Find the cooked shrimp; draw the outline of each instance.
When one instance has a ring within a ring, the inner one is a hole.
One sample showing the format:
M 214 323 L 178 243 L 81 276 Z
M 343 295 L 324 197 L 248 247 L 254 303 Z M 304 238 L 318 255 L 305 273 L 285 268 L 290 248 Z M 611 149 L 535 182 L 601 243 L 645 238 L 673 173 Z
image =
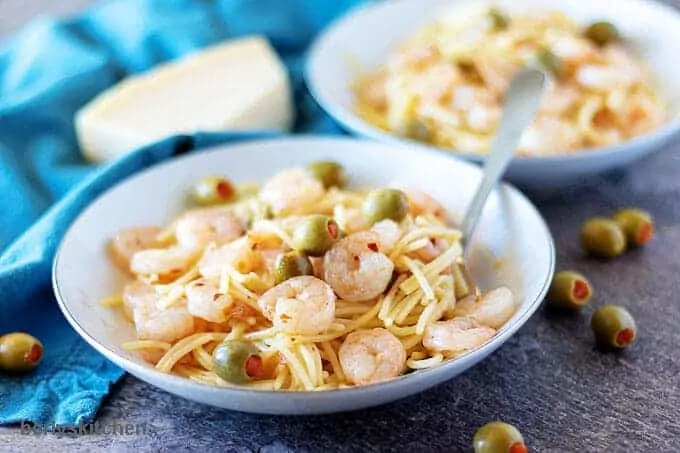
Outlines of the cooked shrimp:
M 546 35 L 546 42 L 549 46 L 551 51 L 557 56 L 565 62 L 583 63 L 589 61 L 597 61 L 599 57 L 599 53 L 594 44 L 587 40 L 579 37 L 571 36 L 567 31 L 555 31 Z
M 338 357 L 344 373 L 349 381 L 357 385 L 367 385 L 384 381 L 399 376 L 404 368 L 406 357 L 406 352 L 402 343 L 395 335 L 383 328 L 375 328 L 370 330 L 363 330 L 350 333 L 339 348 Z
M 409 202 L 409 212 L 414 218 L 422 215 L 429 214 L 442 221 L 447 222 L 448 220 L 446 209 L 438 201 L 428 194 L 422 191 L 413 189 L 408 189 L 406 192 Z
M 436 258 L 449 248 L 449 243 L 441 238 L 437 238 L 432 240 L 425 246 L 408 254 L 408 255 L 416 258 L 426 263 L 430 262 Z
M 120 269 L 125 271 L 130 272 L 130 261 L 134 254 L 142 250 L 152 248 L 158 245 L 157 236 L 162 230 L 156 227 L 139 227 L 137 228 L 129 228 L 121 231 L 110 241 L 108 250 L 113 261 Z
M 577 105 L 581 97 L 581 93 L 575 88 L 571 86 L 564 86 L 556 84 L 551 84 L 542 99 L 540 107 L 540 114 L 555 116 L 566 114 Z
M 194 261 L 196 257 L 196 251 L 194 251 L 175 246 L 163 249 L 150 249 L 139 251 L 133 255 L 130 264 L 130 268 L 133 273 L 139 275 L 154 275 L 165 276 L 171 278 L 176 277 L 187 271 Z
M 417 44 L 402 48 L 400 51 L 390 58 L 388 65 L 395 69 L 400 68 L 419 69 L 436 60 L 441 54 L 439 50 L 436 46 L 430 45 Z
M 379 244 L 379 249 L 382 253 L 389 254 L 392 250 L 395 244 L 401 239 L 403 232 L 399 225 L 395 221 L 388 219 L 376 223 L 371 227 L 371 231 L 377 233 Z
M 413 89 L 420 98 L 422 104 L 437 104 L 450 93 L 455 83 L 460 80 L 461 76 L 457 66 L 453 65 L 446 61 L 434 63 L 426 68 L 421 72 L 413 76 Z
M 576 81 L 581 85 L 586 88 L 597 91 L 609 92 L 619 86 L 627 86 L 639 82 L 643 82 L 645 75 L 643 69 L 634 61 L 630 57 L 622 47 L 614 45 L 610 45 L 604 50 L 607 61 L 607 65 L 588 64 L 580 66 L 576 74 Z
M 345 300 L 354 302 L 371 300 L 383 293 L 391 280 L 394 264 L 386 255 L 379 250 L 380 238 L 377 233 L 370 231 L 351 234 L 338 242 L 326 254 L 324 258 L 324 278 L 339 297 Z
M 228 265 L 234 268 L 236 271 L 244 274 L 252 271 L 261 263 L 261 257 L 257 252 L 253 251 L 247 238 L 243 238 L 217 248 L 208 248 L 198 263 L 198 269 L 200 274 L 206 278 L 220 278 L 223 266 Z
M 480 346 L 495 335 L 495 329 L 481 325 L 474 320 L 468 317 L 460 317 L 445 321 L 439 321 L 429 324 L 426 328 L 423 337 L 422 344 L 429 350 L 435 352 L 443 352 L 458 353 L 474 349 Z
M 244 232 L 244 227 L 241 221 L 232 213 L 226 210 L 222 207 L 213 208 L 199 209 L 191 211 L 182 216 L 177 222 L 175 234 L 179 245 L 185 248 L 194 249 L 205 247 L 208 243 L 213 242 L 219 245 L 230 242 L 240 237 Z
M 582 142 L 579 130 L 567 121 L 551 117 L 540 118 L 531 125 L 523 134 L 520 144 L 520 149 L 524 155 L 550 155 L 557 154 L 563 151 L 580 147 Z
M 217 285 L 204 279 L 198 279 L 185 286 L 185 290 L 187 301 L 187 309 L 190 314 L 194 316 L 211 322 L 220 323 L 226 321 L 227 317 L 225 310 L 233 305 L 233 299 L 228 295 L 220 293 Z
M 343 206 L 335 206 L 333 216 L 338 223 L 343 232 L 347 234 L 351 234 L 357 232 L 366 230 L 370 228 L 370 225 L 365 218 L 360 208 L 347 208 Z
M 331 287 L 324 281 L 312 276 L 298 276 L 285 281 L 266 292 L 258 299 L 258 304 L 264 316 L 273 321 L 274 326 L 290 334 L 313 335 L 326 331 L 334 321 L 336 297 Z
M 165 309 L 158 309 L 156 292 L 152 286 L 141 282 L 136 282 L 125 287 L 123 300 L 127 311 L 131 312 L 139 340 L 153 340 L 171 343 L 194 333 L 195 331 L 194 319 L 183 304 L 174 305 Z
M 477 72 L 488 88 L 496 95 L 504 94 L 507 89 L 512 76 L 519 68 L 514 62 L 491 56 L 484 55 L 474 59 L 474 65 Z
M 313 177 L 310 173 L 303 169 L 295 168 L 282 171 L 277 174 L 272 178 L 262 187 L 259 195 L 261 200 L 267 203 L 270 207 L 275 215 L 282 215 L 299 214 L 307 212 L 314 207 L 315 202 L 322 198 L 324 194 L 324 189 L 322 183 Z
M 470 296 L 457 302 L 454 312 L 454 316 L 466 316 L 478 322 L 479 324 L 497 329 L 503 326 L 513 315 L 516 309 L 512 293 L 507 287 L 500 287 L 489 292 L 480 297 Z
M 386 75 L 383 71 L 379 73 L 365 77 L 360 85 L 357 86 L 357 97 L 362 99 L 374 108 L 379 110 L 383 110 L 387 108 L 388 102 L 385 90 L 385 81 Z

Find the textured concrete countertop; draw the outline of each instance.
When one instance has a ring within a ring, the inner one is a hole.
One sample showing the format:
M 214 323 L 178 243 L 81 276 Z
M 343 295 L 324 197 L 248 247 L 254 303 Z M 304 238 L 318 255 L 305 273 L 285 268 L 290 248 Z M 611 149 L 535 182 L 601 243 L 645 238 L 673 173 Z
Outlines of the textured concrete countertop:
M 472 434 L 479 425 L 494 419 L 504 419 L 520 427 L 532 452 L 680 452 L 680 250 L 680 141 L 676 145 L 634 165 L 630 170 L 601 178 L 594 187 L 562 194 L 554 199 L 533 198 L 549 224 L 556 241 L 559 268 L 577 268 L 589 276 L 597 292 L 593 305 L 616 303 L 626 305 L 639 321 L 640 341 L 632 349 L 621 354 L 604 354 L 594 349 L 588 322 L 592 307 L 579 316 L 554 317 L 541 308 L 524 327 L 495 354 L 457 379 L 403 401 L 377 408 L 338 415 L 295 418 L 256 416 L 216 409 L 180 399 L 127 375 L 113 390 L 97 419 L 102 423 L 148 424 L 146 435 L 28 436 L 15 429 L 0 428 L 0 451 L 93 451 L 101 448 L 113 451 L 172 451 L 181 450 L 262 452 L 315 451 L 469 451 Z M 579 251 L 577 237 L 579 224 L 589 216 L 606 213 L 623 205 L 637 205 L 652 211 L 658 222 L 658 237 L 650 246 L 608 263 L 586 260 Z M 39 12 L 64 15 L 84 7 L 90 0 L 0 0 L 0 38 Z

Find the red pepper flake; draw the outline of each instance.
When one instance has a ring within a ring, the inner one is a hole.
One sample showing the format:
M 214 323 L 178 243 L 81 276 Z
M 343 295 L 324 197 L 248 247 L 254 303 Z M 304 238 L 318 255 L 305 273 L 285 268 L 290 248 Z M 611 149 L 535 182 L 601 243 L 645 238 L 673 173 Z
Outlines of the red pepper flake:
M 213 301 L 216 301 L 225 295 L 221 293 L 215 293 L 213 297 Z
M 631 329 L 624 329 L 619 332 L 618 333 L 616 337 L 616 341 L 619 346 L 625 346 L 629 344 L 634 340 L 635 336 L 635 332 Z
M 653 237 L 654 233 L 654 228 L 653 224 L 649 223 L 645 223 L 645 225 L 638 231 L 637 240 L 640 245 L 648 243 Z
M 245 370 L 247 375 L 254 379 L 262 379 L 264 376 L 264 369 L 262 359 L 259 355 L 250 355 L 245 362 Z
M 573 295 L 575 299 L 580 300 L 586 299 L 590 295 L 590 291 L 589 287 L 587 283 L 581 280 L 576 280 L 573 287 Z
M 234 195 L 234 190 L 230 183 L 225 180 L 222 180 L 217 183 L 216 190 L 220 197 L 225 200 L 230 198 Z
M 331 238 L 336 239 L 338 238 L 339 234 L 339 228 L 338 224 L 334 221 L 333 220 L 329 220 L 326 227 L 329 234 Z
M 35 344 L 24 354 L 24 362 L 29 364 L 33 364 L 37 363 L 41 360 L 43 353 L 43 349 L 39 344 Z
M 352 257 L 353 261 L 358 262 L 360 259 L 358 255 L 352 255 Z
M 528 449 L 524 443 L 518 442 L 510 446 L 509 453 L 528 453 Z
M 378 246 L 375 242 L 371 242 L 367 244 L 367 247 L 374 252 L 378 252 L 379 250 Z

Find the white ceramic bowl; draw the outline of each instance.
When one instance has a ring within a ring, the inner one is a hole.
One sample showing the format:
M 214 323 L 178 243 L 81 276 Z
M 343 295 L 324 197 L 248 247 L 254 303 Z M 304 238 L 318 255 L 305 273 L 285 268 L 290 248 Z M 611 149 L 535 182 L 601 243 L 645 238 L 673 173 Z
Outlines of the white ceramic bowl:
M 500 346 L 523 325 L 540 304 L 552 277 L 554 262 L 554 249 L 550 233 L 539 213 L 522 194 L 512 187 L 504 185 L 489 199 L 473 244 L 471 271 L 484 289 L 505 284 L 513 290 L 519 305 L 519 310 L 491 341 L 471 353 L 432 369 L 413 373 L 386 383 L 357 388 L 319 392 L 279 392 L 213 387 L 157 371 L 134 353 L 123 350 L 120 344 L 135 338 L 133 327 L 118 310 L 101 307 L 98 302 L 101 298 L 120 291 L 126 278 L 108 261 L 104 245 L 116 232 L 125 227 L 166 223 L 185 208 L 186 190 L 193 182 L 207 174 L 223 173 L 237 182 L 262 182 L 279 170 L 319 159 L 331 159 L 342 163 L 349 172 L 352 184 L 358 186 L 380 186 L 395 181 L 426 190 L 439 199 L 454 213 L 462 213 L 480 178 L 480 171 L 473 165 L 447 158 L 443 154 L 396 148 L 392 145 L 347 139 L 295 138 L 254 142 L 221 147 L 180 158 L 155 166 L 124 181 L 102 195 L 77 218 L 64 237 L 54 262 L 53 284 L 61 309 L 75 330 L 103 355 L 135 376 L 172 393 L 207 404 L 247 412 L 278 414 L 309 414 L 343 411 L 381 404 L 413 394 L 452 378 L 481 360 Z
M 625 166 L 642 157 L 663 147 L 680 131 L 680 62 L 674 54 L 675 44 L 680 42 L 680 13 L 671 7 L 645 0 L 503 0 L 392 0 L 357 9 L 333 24 L 317 39 L 310 52 L 306 73 L 307 82 L 311 92 L 320 105 L 346 129 L 362 136 L 390 143 L 407 143 L 413 147 L 439 149 L 382 131 L 354 114 L 354 101 L 350 85 L 358 74 L 377 67 L 384 63 L 393 47 L 445 11 L 493 4 L 509 11 L 520 12 L 524 10 L 547 9 L 562 11 L 580 23 L 602 19 L 610 21 L 618 27 L 632 48 L 650 67 L 656 78 L 655 82 L 664 98 L 668 100 L 671 120 L 659 130 L 619 145 L 552 157 L 517 157 L 508 168 L 507 179 L 526 188 L 557 188 L 579 183 L 598 173 Z M 481 162 L 484 157 L 456 152 L 452 154 L 470 161 Z

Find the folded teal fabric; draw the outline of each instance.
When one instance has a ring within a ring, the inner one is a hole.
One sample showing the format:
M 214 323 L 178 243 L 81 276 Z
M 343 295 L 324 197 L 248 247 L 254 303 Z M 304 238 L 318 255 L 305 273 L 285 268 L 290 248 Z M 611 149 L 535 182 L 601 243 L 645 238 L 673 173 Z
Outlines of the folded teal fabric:
M 92 421 L 111 384 L 122 376 L 122 371 L 94 351 L 70 328 L 58 309 L 50 284 L 51 265 L 56 248 L 69 224 L 96 196 L 127 176 L 181 153 L 192 152 L 220 143 L 270 136 L 269 132 L 204 134 L 171 137 L 102 167 L 84 163 L 76 143 L 73 125 L 74 112 L 98 93 L 128 74 L 133 74 L 227 38 L 265 33 L 290 70 L 298 113 L 295 133 L 341 133 L 340 129 L 314 104 L 304 86 L 301 73 L 305 50 L 316 33 L 330 21 L 361 2 L 357 0 L 335 0 L 331 2 L 260 0 L 116 0 L 106 2 L 71 20 L 38 19 L 16 36 L 0 44 L 0 194 L 0 334 L 22 330 L 37 336 L 45 344 L 45 357 L 36 371 L 23 377 L 0 374 L 0 424 L 27 422 L 70 427 Z

